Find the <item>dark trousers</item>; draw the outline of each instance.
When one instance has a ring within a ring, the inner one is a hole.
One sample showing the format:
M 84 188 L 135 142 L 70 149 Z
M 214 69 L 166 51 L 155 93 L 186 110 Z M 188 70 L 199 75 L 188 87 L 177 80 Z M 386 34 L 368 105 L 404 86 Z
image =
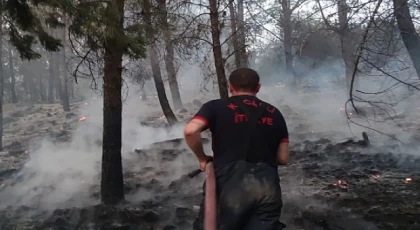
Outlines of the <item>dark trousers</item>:
M 279 220 L 282 206 L 281 191 L 277 168 L 263 163 L 249 163 L 242 161 L 228 164 L 227 166 L 215 169 L 216 177 L 218 204 L 218 230 L 281 230 L 284 226 Z M 194 230 L 202 230 L 204 217 L 204 197 L 203 199 L 198 217 L 194 223 Z

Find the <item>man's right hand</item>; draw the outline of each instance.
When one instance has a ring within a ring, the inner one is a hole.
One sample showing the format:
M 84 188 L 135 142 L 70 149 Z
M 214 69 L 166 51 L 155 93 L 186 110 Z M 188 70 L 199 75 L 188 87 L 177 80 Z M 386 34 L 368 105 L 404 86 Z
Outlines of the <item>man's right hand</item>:
M 209 156 L 206 155 L 204 159 L 200 160 L 199 159 L 199 163 L 200 169 L 204 172 L 206 170 L 206 166 L 209 162 L 213 161 L 213 157 Z

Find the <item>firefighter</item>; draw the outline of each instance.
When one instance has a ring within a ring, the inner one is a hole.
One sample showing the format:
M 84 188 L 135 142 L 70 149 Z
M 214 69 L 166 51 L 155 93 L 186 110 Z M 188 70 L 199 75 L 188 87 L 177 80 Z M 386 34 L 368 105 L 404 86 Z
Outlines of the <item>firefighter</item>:
M 219 99 L 210 101 L 204 104 L 184 129 L 185 140 L 198 159 L 200 168 L 204 171 L 208 162 L 212 159 L 216 177 L 218 213 L 218 229 L 223 230 L 264 230 L 281 229 L 285 226 L 279 221 L 282 207 L 281 191 L 277 165 L 287 165 L 289 158 L 289 141 L 288 131 L 285 120 L 280 111 L 274 106 L 260 99 L 256 96 L 261 87 L 260 78 L 257 72 L 248 68 L 241 68 L 232 72 L 229 77 L 229 90 L 232 96 L 227 99 Z M 212 142 L 213 158 L 204 152 L 200 133 L 209 128 L 212 134 Z M 201 208 L 199 215 L 194 224 L 194 230 L 203 229 L 203 208 Z

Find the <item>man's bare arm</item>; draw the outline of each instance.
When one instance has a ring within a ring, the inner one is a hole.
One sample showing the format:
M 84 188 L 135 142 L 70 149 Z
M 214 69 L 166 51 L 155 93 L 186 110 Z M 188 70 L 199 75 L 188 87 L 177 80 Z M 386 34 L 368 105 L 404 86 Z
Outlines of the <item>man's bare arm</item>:
M 205 155 L 201 138 L 201 134 L 202 130 L 206 127 L 206 125 L 205 121 L 198 119 L 193 119 L 185 126 L 184 131 L 184 133 L 185 139 L 188 145 L 197 157 L 199 161 L 207 161 L 208 157 Z
M 289 142 L 281 142 L 279 145 L 277 153 L 277 160 L 279 165 L 287 165 L 287 164 L 289 160 Z

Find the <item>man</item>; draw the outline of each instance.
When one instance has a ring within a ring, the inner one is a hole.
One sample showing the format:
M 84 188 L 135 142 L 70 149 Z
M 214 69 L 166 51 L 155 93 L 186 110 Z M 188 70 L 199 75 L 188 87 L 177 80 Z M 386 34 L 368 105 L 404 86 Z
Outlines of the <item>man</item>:
M 281 191 L 277 166 L 287 164 L 289 157 L 288 131 L 285 120 L 277 108 L 257 98 L 256 95 L 259 91 L 261 86 L 258 72 L 248 68 L 241 68 L 232 72 L 229 78 L 229 89 L 232 96 L 228 99 L 220 99 L 207 102 L 201 108 L 184 129 L 185 138 L 187 143 L 198 159 L 200 168 L 204 171 L 208 162 L 212 159 L 215 168 L 218 203 L 218 230 L 263 230 L 282 229 L 284 225 L 279 220 L 282 206 Z M 204 153 L 200 132 L 210 128 L 212 136 L 213 159 Z M 199 218 L 194 224 L 194 229 L 202 229 L 202 222 L 203 210 L 200 210 Z

